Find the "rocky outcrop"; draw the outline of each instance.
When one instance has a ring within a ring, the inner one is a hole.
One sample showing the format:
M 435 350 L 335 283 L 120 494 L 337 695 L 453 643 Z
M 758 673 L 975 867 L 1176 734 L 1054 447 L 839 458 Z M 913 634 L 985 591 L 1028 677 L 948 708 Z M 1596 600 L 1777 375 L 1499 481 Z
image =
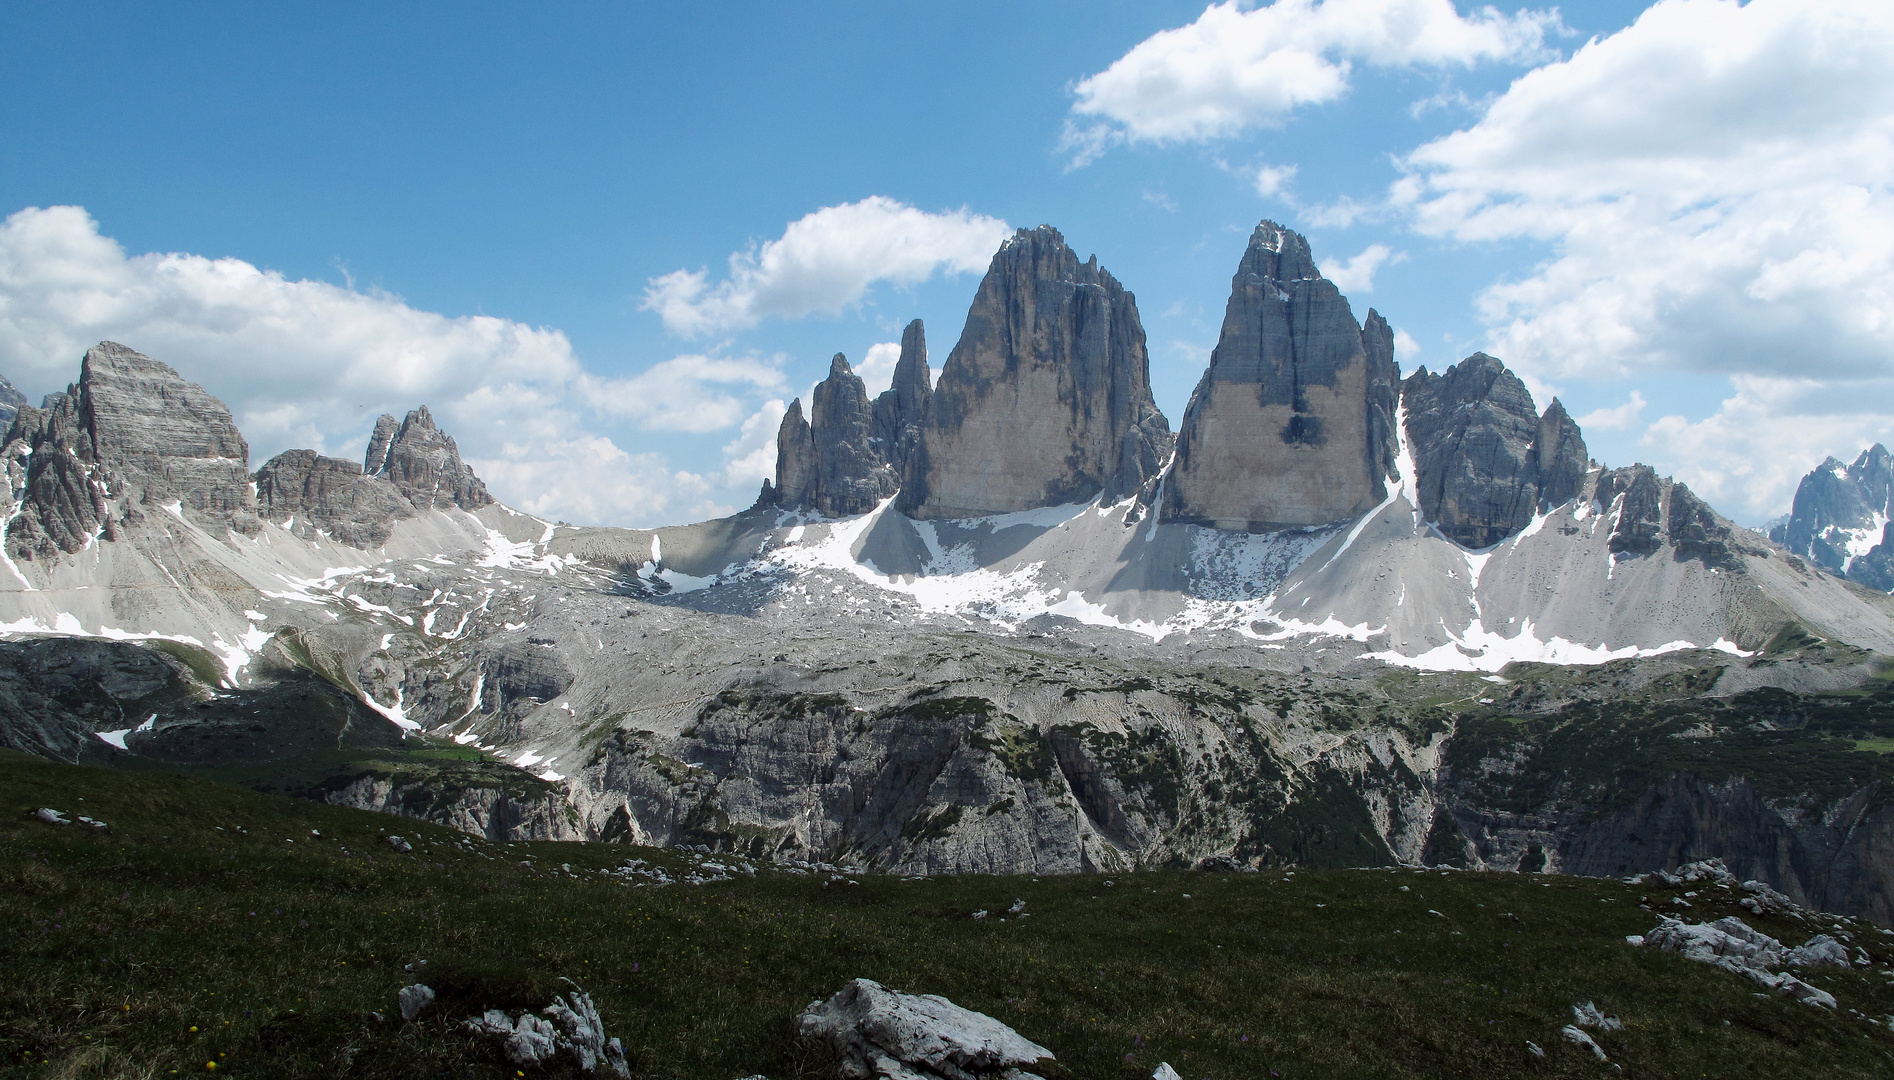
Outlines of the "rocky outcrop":
M 1163 514 L 1169 520 L 1254 531 L 1333 522 L 1364 512 L 1383 498 L 1395 453 L 1395 400 L 1399 374 L 1394 362 L 1392 328 L 1372 310 L 1365 326 L 1357 324 L 1345 296 L 1316 269 L 1306 238 L 1266 220 L 1255 229 L 1234 277 L 1219 342 L 1180 424 L 1175 465 L 1168 477 Z
M 5 537 L 8 550 L 17 559 L 76 552 L 96 539 L 114 540 L 123 525 L 168 506 L 191 522 L 214 532 L 254 533 L 259 525 L 247 467 L 248 449 L 225 404 L 166 365 L 116 343 L 103 342 L 85 353 L 79 381 L 63 395 L 49 395 L 44 410 L 21 406 L 10 430 L 4 455 L 18 512 Z
M 896 477 L 903 477 L 920 441 L 922 424 L 933 396 L 932 375 L 928 362 L 923 322 L 916 318 L 904 328 L 899 358 L 895 367 L 891 387 L 876 398 L 874 406 L 875 434 Z
M 1769 531 L 1770 538 L 1825 570 L 1885 591 L 1894 589 L 1894 545 L 1886 526 L 1894 515 L 1894 456 L 1879 443 L 1863 451 L 1851 466 L 1829 457 L 1804 477 L 1798 487 L 1789 517 Z
M 959 341 L 946 362 L 904 476 L 897 507 L 912 517 L 931 519 L 978 516 L 1133 495 L 1157 474 L 1171 450 L 1172 436 L 1151 395 L 1145 339 L 1134 297 L 1093 259 L 1082 264 L 1055 228 L 1020 229 L 996 254 L 976 294 Z
M 10 426 L 21 408 L 26 405 L 26 398 L 4 376 L 0 376 L 0 430 Z
M 869 403 L 864 382 L 853 371 L 843 354 L 833 356 L 829 375 L 813 389 L 811 421 L 804 421 L 800 399 L 793 401 L 780 426 L 777 441 L 778 458 L 775 485 L 766 482 L 759 503 L 794 510 L 812 510 L 835 517 L 864 513 L 895 492 L 899 481 L 885 454 L 886 441 L 879 436 L 877 409 Z
M 1658 476 L 1650 466 L 1640 465 L 1598 472 L 1591 497 L 1599 512 L 1615 516 L 1608 549 L 1616 556 L 1640 557 L 1656 554 L 1668 547 L 1678 561 L 1695 559 L 1715 568 L 1734 569 L 1740 567 L 1740 555 L 1751 549 L 1740 543 L 1737 530 L 1679 481 Z
M 363 473 L 389 481 L 418 512 L 455 508 L 474 510 L 494 503 L 476 472 L 461 460 L 455 441 L 437 427 L 428 409 L 424 406 L 412 411 L 397 426 L 390 414 L 379 417 L 365 458 Z
M 891 1080 L 1039 1080 L 1018 1068 L 1054 1058 L 1053 1053 L 989 1016 L 962 1007 L 941 996 L 901 994 L 869 979 L 857 978 L 825 1001 L 812 1002 L 797 1018 L 798 1035 L 825 1041 L 841 1057 L 840 1074 L 849 1080 L 879 1077 Z
M 321 456 L 309 449 L 289 450 L 268 461 L 255 475 L 259 509 L 268 520 L 294 527 L 302 524 L 351 546 L 370 550 L 385 544 L 395 521 L 416 515 L 414 506 L 392 483 L 377 477 L 365 476 L 352 461 Z
M 1483 353 L 1476 353 L 1437 375 L 1420 368 L 1402 384 L 1402 403 L 1422 514 L 1447 537 L 1472 548 L 1488 547 L 1526 527 L 1536 512 L 1578 497 L 1587 472 L 1587 452 L 1580 431 L 1557 399 L 1539 416 L 1525 385 L 1498 360 Z

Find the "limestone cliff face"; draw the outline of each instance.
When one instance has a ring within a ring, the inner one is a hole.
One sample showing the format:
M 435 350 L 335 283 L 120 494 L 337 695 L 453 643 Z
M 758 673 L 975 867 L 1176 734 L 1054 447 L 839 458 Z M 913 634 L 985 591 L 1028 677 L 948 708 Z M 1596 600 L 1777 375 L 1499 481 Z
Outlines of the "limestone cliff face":
M 437 427 L 428 409 L 424 406 L 410 412 L 398 427 L 387 413 L 378 419 L 362 472 L 389 480 L 419 513 L 455 507 L 465 510 L 474 510 L 494 502 L 474 470 L 460 459 L 455 441 Z
M 48 396 L 44 410 L 20 406 L 4 449 L 13 495 L 21 508 L 7 531 L 7 550 L 17 558 L 31 558 L 78 551 L 95 538 L 115 539 L 121 526 L 174 502 L 189 521 L 215 532 L 254 533 L 259 525 L 247 467 L 248 447 L 223 403 L 166 365 L 116 343 L 103 342 L 85 353 L 79 381 L 64 394 Z
M 0 376 L 0 429 L 9 427 L 17 416 L 20 408 L 27 404 L 25 397 L 4 376 Z
M 1770 530 L 1769 537 L 1825 570 L 1883 591 L 1894 589 L 1894 532 L 1886 528 L 1894 513 L 1894 455 L 1878 443 L 1863 451 L 1852 464 L 1846 465 L 1831 456 L 1803 478 L 1796 491 L 1790 516 Z
M 270 460 L 255 473 L 260 511 L 271 521 L 319 530 L 350 546 L 367 549 L 378 547 L 388 539 L 394 521 L 414 516 L 415 508 L 390 481 L 364 475 L 352 461 L 321 456 L 309 449 L 287 451 Z
M 1392 329 L 1373 311 L 1365 327 L 1356 323 L 1345 297 L 1316 269 L 1306 238 L 1266 220 L 1255 229 L 1234 277 L 1219 342 L 1180 424 L 1176 462 L 1168 478 L 1163 514 L 1169 520 L 1253 530 L 1333 522 L 1366 511 L 1383 498 L 1394 453 L 1394 404 L 1399 375 L 1393 360 Z
M 907 461 L 897 508 L 916 518 L 973 517 L 1104 498 L 1113 500 L 1137 493 L 1161 468 L 1174 440 L 1151 396 L 1145 338 L 1133 296 L 1092 259 L 1082 264 L 1056 229 L 1019 230 L 996 254 L 971 306 L 962 335 L 944 366 L 914 452 Z
M 900 355 L 895 368 L 891 387 L 876 398 L 874 406 L 875 437 L 880 441 L 887 460 L 897 478 L 905 475 L 909 460 L 914 456 L 921 437 L 921 426 L 933 396 L 932 375 L 928 362 L 923 323 L 918 319 L 910 322 L 903 331 Z
M 1623 468 L 1599 472 L 1590 495 L 1600 513 L 1613 514 L 1615 522 L 1608 546 L 1614 557 L 1646 557 L 1666 552 L 1679 562 L 1694 559 L 1716 568 L 1737 569 L 1741 554 L 1758 552 L 1742 544 L 1738 530 L 1681 482 L 1658 476 L 1652 467 L 1639 464 Z
M 777 440 L 776 480 L 773 488 L 766 480 L 760 505 L 779 505 L 787 509 L 807 508 L 814 505 L 818 467 L 811 426 L 805 418 L 800 399 L 792 401 L 780 425 Z
M 1588 456 L 1580 431 L 1557 400 L 1538 416 L 1524 384 L 1494 357 L 1477 352 L 1438 376 L 1421 367 L 1401 385 L 1410 451 L 1416 466 L 1418 494 L 1423 515 L 1451 539 L 1474 548 L 1490 546 L 1526 527 L 1537 510 L 1578 497 L 1586 475 Z

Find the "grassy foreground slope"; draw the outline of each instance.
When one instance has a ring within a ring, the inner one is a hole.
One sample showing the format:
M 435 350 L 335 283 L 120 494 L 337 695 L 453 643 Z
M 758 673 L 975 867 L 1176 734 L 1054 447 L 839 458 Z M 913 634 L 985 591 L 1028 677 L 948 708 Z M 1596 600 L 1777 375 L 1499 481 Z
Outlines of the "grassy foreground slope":
M 1394 870 L 913 880 L 762 872 L 703 885 L 634 886 L 606 872 L 635 857 L 685 876 L 693 857 L 606 844 L 483 843 L 431 825 L 249 792 L 196 779 L 91 770 L 0 751 L 0 1077 L 514 1077 L 515 1069 L 454 1025 L 485 1006 L 540 1006 L 570 978 L 589 989 L 640 1077 L 832 1076 L 825 1052 L 792 1037 L 794 1013 L 856 976 L 945 997 L 998 1018 L 1059 1054 L 1048 1078 L 1142 1078 L 1167 1059 L 1186 1077 L 1598 1076 L 1618 1073 L 1558 1037 L 1574 1003 L 1589 1000 L 1624 1020 L 1624 1030 L 1596 1036 L 1629 1077 L 1894 1075 L 1894 1031 L 1865 1019 L 1894 1013 L 1885 973 L 1894 939 L 1862 924 L 1844 925 L 1877 966 L 1807 975 L 1842 1001 L 1837 1013 L 1766 995 L 1741 977 L 1623 942 L 1657 922 L 1637 901 L 1667 902 L 1673 894 L 1590 879 Z M 442 992 L 441 1005 L 412 1024 L 397 1019 L 395 990 L 419 978 Z M 1780 918 L 1749 920 L 1792 945 L 1833 926 Z M 1736 913 L 1733 895 L 1711 887 L 1690 900 L 1696 919 Z M 30 815 L 40 805 L 101 819 L 109 828 L 45 825 Z M 415 845 L 398 855 L 383 839 L 393 831 Z M 1029 917 L 1000 919 L 1021 898 Z

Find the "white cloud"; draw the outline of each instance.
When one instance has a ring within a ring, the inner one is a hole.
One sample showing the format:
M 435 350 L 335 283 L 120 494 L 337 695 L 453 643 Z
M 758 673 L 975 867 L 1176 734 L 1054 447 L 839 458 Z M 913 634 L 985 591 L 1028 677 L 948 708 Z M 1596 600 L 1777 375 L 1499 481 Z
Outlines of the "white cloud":
M 852 365 L 855 374 L 863 380 L 868 394 L 871 399 L 891 387 L 894 369 L 899 360 L 901 348 L 899 342 L 885 342 L 871 345 L 859 363 Z
M 758 488 L 764 478 L 774 478 L 777 454 L 776 438 L 786 409 L 786 403 L 779 398 L 765 401 L 761 408 L 744 421 L 737 438 L 723 448 L 725 463 L 722 480 L 725 486 L 733 489 Z
M 285 277 L 242 261 L 183 254 L 128 254 L 80 207 L 22 209 L 0 222 L 0 369 L 34 399 L 75 379 L 83 350 L 101 340 L 117 340 L 167 363 L 227 401 L 252 448 L 252 467 L 283 449 L 301 446 L 352 459 L 359 455 L 375 415 L 429 405 L 498 498 L 524 509 L 586 523 L 658 523 L 716 507 L 708 480 L 669 468 L 660 455 L 627 453 L 596 422 L 621 416 L 649 429 L 703 431 L 736 425 L 755 408 L 755 399 L 779 394 L 784 379 L 775 361 L 683 356 L 629 378 L 603 379 L 585 371 L 562 332 L 487 316 L 449 317 L 416 309 L 392 295 Z
M 1321 261 L 1319 271 L 1344 293 L 1373 291 L 1373 278 L 1378 269 L 1385 263 L 1406 261 L 1406 253 L 1394 254 L 1387 245 L 1377 243 L 1370 246 L 1344 263 L 1333 259 Z
M 1286 187 L 1294 178 L 1298 170 L 1296 165 L 1278 166 L 1263 165 L 1257 169 L 1254 176 L 1254 187 L 1260 197 L 1271 198 L 1283 193 Z
M 1523 11 L 1505 17 L 1490 6 L 1463 18 L 1450 0 L 1289 0 L 1253 9 L 1232 0 L 1209 6 L 1195 22 L 1148 37 L 1107 68 L 1078 82 L 1063 145 L 1081 166 L 1118 141 L 1169 143 L 1215 139 L 1280 121 L 1296 107 L 1335 100 L 1346 92 L 1355 61 L 1387 68 L 1469 66 L 1483 60 L 1528 61 L 1543 57 L 1545 33 L 1562 29 L 1556 11 Z
M 586 380 L 587 397 L 596 408 L 609 414 L 628 417 L 645 429 L 701 433 L 725 429 L 738 423 L 752 408 L 728 388 L 747 388 L 752 399 L 756 392 L 780 392 L 786 385 L 779 358 L 768 361 L 755 359 L 684 355 L 657 363 L 639 374 L 622 379 Z
M 1398 361 L 1404 364 L 1422 351 L 1420 344 L 1406 331 L 1402 329 L 1396 329 L 1394 336 L 1394 342 L 1395 356 Z
M 1639 442 L 1653 451 L 1653 463 L 1683 480 L 1719 510 L 1742 522 L 1756 524 L 1787 512 L 1802 476 L 1829 455 L 1849 461 L 1874 442 L 1894 442 L 1894 380 L 1884 379 L 1844 388 L 1812 379 L 1742 375 L 1733 378 L 1734 391 L 1709 418 L 1693 422 L 1682 416 L 1664 416 L 1650 425 Z
M 1640 420 L 1642 412 L 1648 403 L 1640 391 L 1632 389 L 1625 403 L 1617 406 L 1600 408 L 1575 419 L 1582 430 L 1628 430 L 1636 426 Z
M 1006 222 L 965 209 L 932 214 L 880 195 L 857 202 L 822 208 L 788 225 L 781 237 L 730 255 L 728 277 L 712 285 L 706 270 L 679 270 L 650 280 L 640 307 L 658 312 L 669 332 L 688 337 L 735 331 L 753 326 L 768 316 L 795 318 L 818 313 L 836 313 L 859 301 L 874 282 L 915 285 L 939 273 L 982 271 L 1010 230 Z
M 1653 368 L 1853 380 L 1880 375 L 1894 349 L 1894 81 L 1894 7 L 1883 0 L 1750 0 L 1662 0 L 1629 27 L 1519 78 L 1472 126 L 1422 146 L 1405 160 L 1410 172 L 1390 192 L 1420 232 L 1462 240 L 1535 239 L 1551 243 L 1555 256 L 1521 279 L 1497 283 L 1481 296 L 1480 311 L 1492 329 L 1489 349 L 1514 364 L 1549 376 L 1620 377 Z

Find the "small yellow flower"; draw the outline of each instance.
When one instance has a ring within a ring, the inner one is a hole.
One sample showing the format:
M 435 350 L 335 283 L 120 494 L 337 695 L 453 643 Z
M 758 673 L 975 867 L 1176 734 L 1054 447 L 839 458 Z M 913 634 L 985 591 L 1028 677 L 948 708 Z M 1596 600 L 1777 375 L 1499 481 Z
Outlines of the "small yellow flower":
M 199 1030 L 197 1026 L 194 1025 L 189 1028 L 190 1032 L 194 1033 Z
M 210 1061 L 206 1063 L 206 1069 L 214 1071 L 217 1067 L 217 1063 L 214 1061 Z

